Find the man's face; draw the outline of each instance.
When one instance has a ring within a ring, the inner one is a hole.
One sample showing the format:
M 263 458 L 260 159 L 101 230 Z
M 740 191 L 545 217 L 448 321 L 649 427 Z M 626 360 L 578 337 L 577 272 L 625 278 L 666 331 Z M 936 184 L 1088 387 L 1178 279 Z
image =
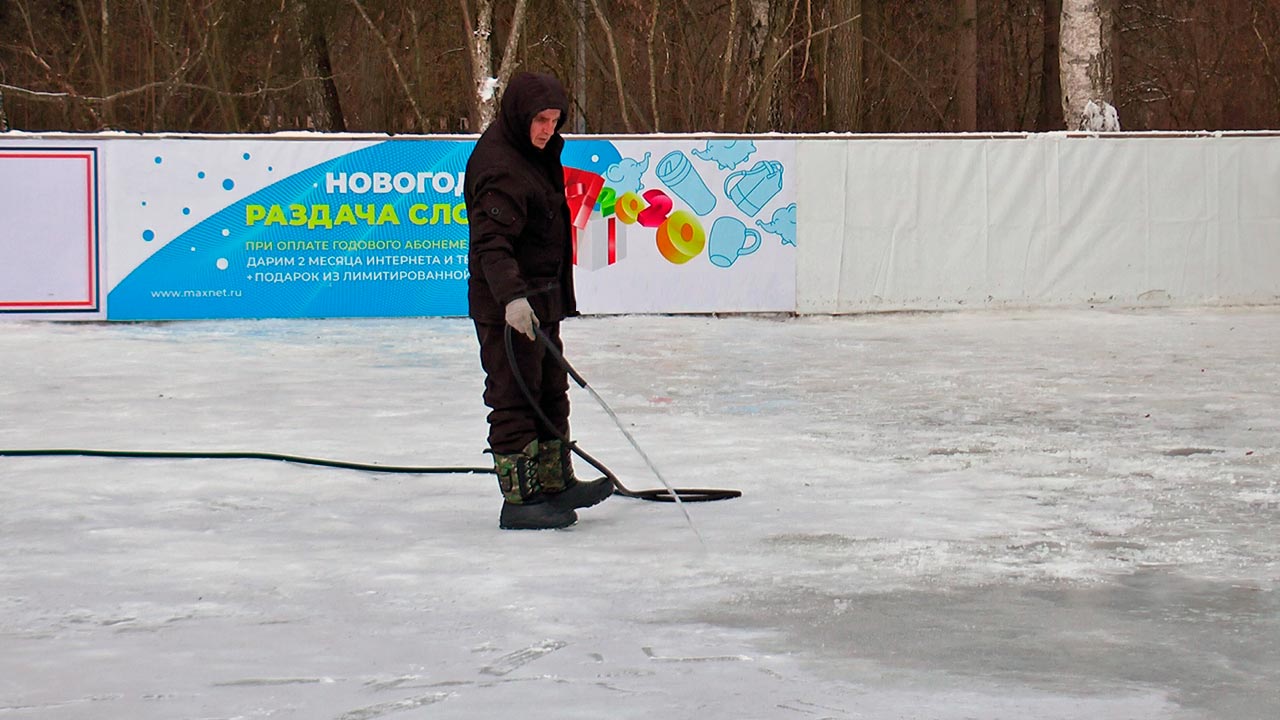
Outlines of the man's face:
M 557 109 L 547 109 L 539 113 L 533 118 L 530 131 L 532 144 L 539 149 L 544 149 L 551 138 L 554 134 L 560 118 L 561 112 Z

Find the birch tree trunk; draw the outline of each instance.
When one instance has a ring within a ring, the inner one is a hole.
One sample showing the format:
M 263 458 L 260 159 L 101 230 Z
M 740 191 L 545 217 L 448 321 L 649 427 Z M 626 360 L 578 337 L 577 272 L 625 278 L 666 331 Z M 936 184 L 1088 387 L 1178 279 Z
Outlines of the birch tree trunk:
M 1061 75 L 1063 112 L 1068 127 L 1101 130 L 1120 130 L 1113 104 L 1113 49 L 1115 11 L 1114 0 L 1062 0 L 1061 29 Z
M 472 132 L 483 132 L 492 122 L 496 116 L 501 88 L 505 87 L 515 69 L 517 52 L 523 28 L 527 0 L 516 0 L 512 15 L 511 28 L 496 77 L 493 71 L 493 54 L 491 45 L 493 29 L 493 0 L 477 0 L 474 14 L 475 20 L 473 25 L 471 6 L 468 0 L 460 0 L 467 37 L 475 93 L 472 97 L 470 121 Z

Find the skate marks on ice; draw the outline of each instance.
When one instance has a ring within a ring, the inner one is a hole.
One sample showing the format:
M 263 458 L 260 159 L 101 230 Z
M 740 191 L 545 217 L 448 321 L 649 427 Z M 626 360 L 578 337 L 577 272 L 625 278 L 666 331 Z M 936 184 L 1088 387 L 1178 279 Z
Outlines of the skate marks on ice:
M 65 710 L 87 706 L 102 702 L 110 702 L 122 700 L 126 696 L 119 694 L 108 694 L 48 703 L 17 705 L 0 705 L 0 716 L 7 715 L 11 713 L 22 714 L 35 712 L 42 713 L 58 710 Z
M 654 653 L 653 649 L 648 646 L 640 648 L 648 659 L 655 662 L 670 663 L 695 663 L 718 662 L 728 662 L 751 661 L 751 657 L 743 655 L 695 656 L 687 657 L 682 657 L 660 656 Z
M 428 690 L 432 691 L 396 700 L 378 703 L 351 710 L 337 716 L 335 720 L 368 720 L 436 704 L 457 696 L 462 688 L 484 688 L 499 683 L 529 681 L 521 678 L 506 678 L 512 673 L 552 653 L 567 647 L 569 643 L 560 640 L 548 639 L 535 644 L 507 653 L 492 663 L 478 668 L 478 674 L 500 679 L 493 680 L 443 680 L 428 682 L 426 677 L 418 675 L 406 675 L 388 679 L 373 679 L 365 682 L 364 687 L 375 692 L 386 692 Z
M 528 688 L 558 686 L 554 693 L 568 702 L 591 704 L 613 702 L 606 698 L 622 696 L 635 697 L 664 696 L 670 692 L 672 681 L 681 689 L 723 682 L 731 676 L 734 684 L 774 683 L 784 691 L 773 706 L 786 714 L 777 716 L 840 720 L 854 716 L 833 704 L 832 696 L 806 697 L 795 693 L 795 679 L 770 668 L 770 663 L 756 664 L 757 658 L 741 654 L 672 653 L 652 644 L 638 647 L 568 651 L 575 643 L 551 638 L 497 656 L 493 661 L 478 665 L 474 679 L 423 674 L 412 674 L 364 680 L 364 691 L 379 694 L 405 694 L 401 699 L 371 703 L 336 716 L 333 720 L 371 720 L 447 701 L 460 708 L 492 704 L 495 696 L 484 698 L 486 692 L 515 685 Z M 487 644 L 472 649 L 472 653 L 502 653 L 503 649 Z M 536 665 L 554 654 L 556 658 L 543 668 Z M 547 690 L 520 690 L 522 694 L 547 692 Z M 732 668 L 742 668 L 746 674 Z
M 337 720 L 370 720 L 392 714 L 415 709 L 438 703 L 451 697 L 451 693 L 443 692 L 438 692 L 390 702 L 382 703 L 350 711 L 337 717 Z
M 847 710 L 843 709 L 800 700 L 775 704 L 778 709 L 821 720 L 833 720 L 850 717 Z
M 272 687 L 292 685 L 307 685 L 332 684 L 338 682 L 334 678 L 322 677 L 285 677 L 281 678 L 249 678 L 224 682 L 214 683 L 212 687 Z
M 521 649 L 503 656 L 491 665 L 481 668 L 480 673 L 500 677 L 504 676 L 540 658 L 568 646 L 566 642 L 555 640 L 547 640 L 526 648 Z

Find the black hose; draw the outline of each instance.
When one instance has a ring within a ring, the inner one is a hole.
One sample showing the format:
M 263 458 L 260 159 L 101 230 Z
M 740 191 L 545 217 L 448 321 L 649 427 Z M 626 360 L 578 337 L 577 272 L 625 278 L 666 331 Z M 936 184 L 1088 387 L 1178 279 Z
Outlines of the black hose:
M 259 459 L 379 473 L 415 474 L 495 474 L 493 467 L 432 466 L 396 466 L 323 459 L 295 455 L 252 451 L 144 451 L 53 448 L 49 449 L 0 449 L 0 457 L 73 456 L 120 458 L 179 459 Z M 580 448 L 551 424 L 525 383 L 516 360 L 510 326 L 506 326 L 505 340 L 508 358 L 519 387 L 546 427 L 551 428 L 574 453 L 598 470 L 613 483 L 616 495 L 652 501 L 675 502 L 676 498 L 666 489 L 636 491 L 626 488 L 612 471 Z M 740 497 L 741 491 L 697 488 L 672 488 L 681 502 L 705 502 Z M 591 390 L 585 380 L 569 363 L 541 330 L 535 332 L 551 354 L 581 388 Z M 592 393 L 603 406 L 603 401 Z
M 250 459 L 273 460 L 301 464 L 384 473 L 419 474 L 495 474 L 493 467 L 429 467 L 395 466 L 322 459 L 276 453 L 231 451 L 227 452 L 205 451 L 196 452 L 182 451 L 142 451 L 75 449 L 0 449 L 0 456 L 74 456 L 128 458 L 226 459 Z
M 678 499 L 682 502 L 708 502 L 741 497 L 741 491 L 725 489 L 689 488 L 665 488 L 637 491 L 627 488 L 612 471 L 580 448 L 554 425 L 545 414 L 524 381 L 518 365 L 513 342 L 513 328 L 507 324 L 504 335 L 507 357 L 520 390 L 545 427 L 555 434 L 569 449 L 600 472 L 613 483 L 615 494 L 638 499 L 661 502 L 674 502 Z M 586 381 L 572 366 L 542 330 L 535 326 L 535 334 L 548 351 L 580 387 L 588 391 L 612 417 L 614 413 L 591 388 Z

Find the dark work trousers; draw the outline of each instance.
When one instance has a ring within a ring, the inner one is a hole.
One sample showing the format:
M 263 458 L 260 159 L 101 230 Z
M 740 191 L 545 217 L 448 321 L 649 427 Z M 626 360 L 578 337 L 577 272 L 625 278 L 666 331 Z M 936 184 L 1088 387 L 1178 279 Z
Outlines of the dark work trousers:
M 504 338 L 506 325 L 475 322 L 480 348 L 481 364 L 486 376 L 483 401 L 491 410 L 488 416 L 490 450 L 500 454 L 520 453 L 533 439 L 544 440 L 557 438 L 557 433 L 544 425 L 518 385 L 508 357 Z M 568 373 L 539 340 L 529 340 L 525 335 L 513 330 L 511 334 L 515 355 L 522 378 L 541 409 L 556 430 L 567 437 L 569 429 L 568 419 L 570 411 Z M 562 351 L 558 322 L 539 326 L 558 350 Z

